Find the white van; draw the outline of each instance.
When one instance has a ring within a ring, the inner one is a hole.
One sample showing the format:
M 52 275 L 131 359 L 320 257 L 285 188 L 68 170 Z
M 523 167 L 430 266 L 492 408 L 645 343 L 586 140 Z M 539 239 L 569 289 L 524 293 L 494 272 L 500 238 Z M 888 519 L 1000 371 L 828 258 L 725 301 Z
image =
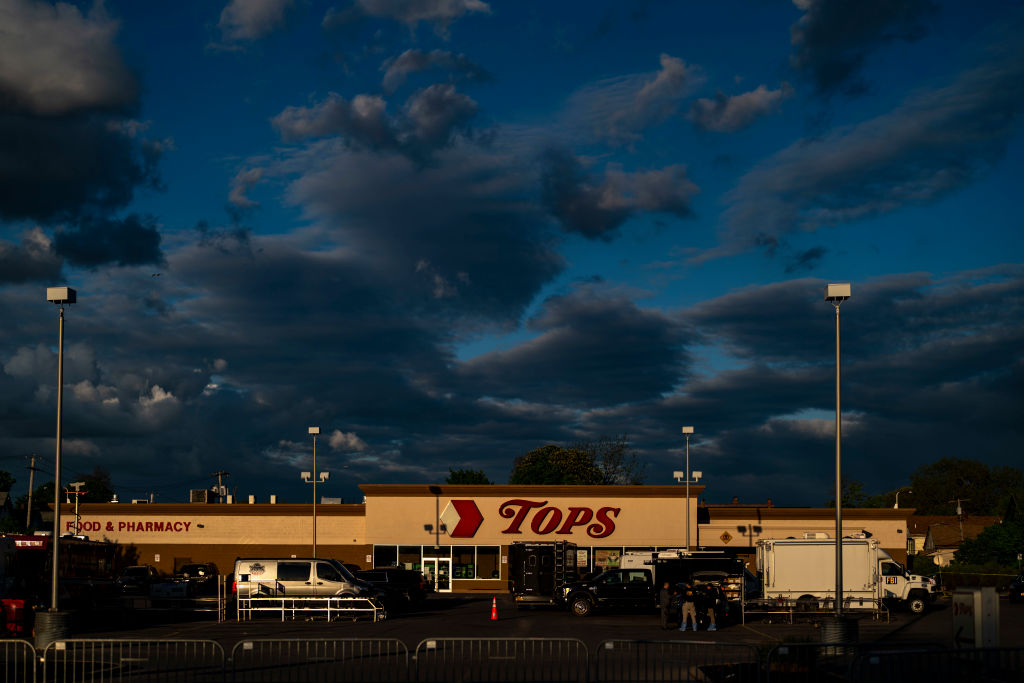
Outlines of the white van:
M 379 591 L 371 584 L 354 577 L 344 565 L 336 560 L 316 558 L 241 558 L 236 560 L 234 572 L 238 596 L 299 597 L 337 596 L 342 597 L 379 597 Z

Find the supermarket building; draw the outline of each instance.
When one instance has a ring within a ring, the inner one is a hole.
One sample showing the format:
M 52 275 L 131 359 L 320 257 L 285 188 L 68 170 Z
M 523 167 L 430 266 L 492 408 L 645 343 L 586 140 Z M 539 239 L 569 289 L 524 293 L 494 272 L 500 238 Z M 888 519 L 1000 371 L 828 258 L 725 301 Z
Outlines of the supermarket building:
M 588 572 L 616 566 L 622 552 L 683 547 L 688 505 L 692 547 L 732 550 L 754 567 L 755 544 L 759 539 L 801 537 L 808 533 L 835 536 L 834 508 L 784 508 L 766 504 L 696 505 L 704 486 L 689 486 L 689 499 L 682 486 L 361 485 L 365 503 L 316 505 L 316 554 L 361 566 L 399 566 L 420 569 L 437 581 L 437 590 L 461 592 L 505 590 L 508 549 L 513 542 L 566 540 L 577 544 L 579 565 Z M 168 575 L 187 562 L 214 562 L 222 573 L 230 573 L 237 557 L 310 557 L 313 552 L 313 505 L 254 503 L 216 504 L 81 504 L 81 535 L 118 542 L 125 549 L 124 564 L 149 564 Z M 868 534 L 900 561 L 906 560 L 907 521 L 914 509 L 844 509 L 843 535 Z M 61 525 L 65 532 L 75 531 L 74 505 L 61 505 Z

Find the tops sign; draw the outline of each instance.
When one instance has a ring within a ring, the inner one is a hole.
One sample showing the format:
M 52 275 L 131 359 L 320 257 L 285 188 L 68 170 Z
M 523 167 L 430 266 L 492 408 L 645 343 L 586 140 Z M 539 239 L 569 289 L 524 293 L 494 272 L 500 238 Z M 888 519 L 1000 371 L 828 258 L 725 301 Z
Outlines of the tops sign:
M 548 505 L 548 501 L 540 501 L 524 499 L 510 499 L 501 504 L 498 510 L 500 517 L 512 520 L 504 530 L 502 534 L 523 534 L 526 527 L 536 535 L 571 535 L 577 527 L 584 527 L 587 535 L 595 539 L 605 538 L 615 531 L 615 520 L 622 508 L 606 506 L 596 509 L 583 506 L 570 506 L 566 509 Z M 451 500 L 441 516 L 441 520 L 449 531 L 449 536 L 456 538 L 468 538 L 474 536 L 484 518 L 473 500 Z

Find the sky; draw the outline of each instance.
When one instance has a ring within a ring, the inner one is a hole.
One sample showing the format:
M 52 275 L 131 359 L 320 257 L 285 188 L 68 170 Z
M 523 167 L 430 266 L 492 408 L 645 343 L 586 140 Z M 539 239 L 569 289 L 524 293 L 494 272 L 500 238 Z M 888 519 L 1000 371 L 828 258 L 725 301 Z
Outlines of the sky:
M 121 499 L 187 502 L 190 489 L 210 487 L 218 470 L 239 499 L 312 500 L 299 472 L 313 470 L 310 426 L 320 426 L 316 469 L 331 474 L 317 494 L 361 503 L 360 483 L 442 483 L 451 468 L 481 469 L 496 483 L 507 483 L 514 459 L 535 447 L 625 435 L 643 467 L 646 484 L 669 484 L 684 465 L 683 425 L 693 425 L 689 467 L 702 472 L 703 499 L 818 507 L 834 496 L 835 312 L 823 295 L 828 282 L 850 282 L 853 296 L 841 306 L 843 475 L 875 494 L 904 486 L 917 468 L 947 456 L 1020 467 L 1024 430 L 1024 239 L 1018 203 L 1024 175 L 1024 4 L 1019 0 L 730 0 L 725 2 L 430 0 L 273 0 L 60 2 L 0 0 L 0 467 L 16 476 L 15 496 L 27 490 L 29 457 L 38 455 L 37 483 L 53 478 L 56 417 L 58 310 L 44 298 L 46 286 L 73 286 L 79 300 L 65 309 L 63 482 L 104 467 Z

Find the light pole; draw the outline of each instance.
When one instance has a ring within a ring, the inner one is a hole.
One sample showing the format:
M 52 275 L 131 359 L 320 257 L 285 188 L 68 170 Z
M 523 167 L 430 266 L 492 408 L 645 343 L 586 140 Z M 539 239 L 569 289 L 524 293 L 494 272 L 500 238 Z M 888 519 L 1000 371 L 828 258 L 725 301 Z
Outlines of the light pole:
M 893 507 L 895 509 L 899 509 L 899 497 L 900 493 L 905 491 L 906 493 L 911 494 L 912 490 L 908 488 L 906 489 L 897 489 L 895 496 L 895 503 Z
M 827 284 L 825 290 L 825 300 L 833 304 L 835 311 L 835 470 L 836 562 L 836 580 L 835 613 L 837 620 L 842 616 L 843 571 L 842 562 L 842 535 L 841 444 L 840 361 L 840 304 L 851 296 L 851 287 L 849 283 Z
M 51 603 L 49 612 L 58 612 L 59 549 L 60 527 L 60 511 L 62 436 L 63 363 L 64 319 L 64 306 L 76 303 L 77 293 L 75 289 L 68 287 L 51 287 L 46 290 L 47 300 L 59 306 L 58 369 L 56 440 L 54 493 L 54 505 L 52 569 Z
M 685 485 L 686 489 L 685 499 L 686 518 L 685 535 L 686 550 L 690 550 L 690 505 L 689 484 L 690 480 L 689 455 L 689 441 L 690 437 L 694 432 L 693 426 L 682 426 L 682 433 L 685 438 Z
M 312 556 L 316 558 L 316 533 L 317 529 L 316 520 L 316 485 L 319 483 L 325 483 L 329 478 L 329 472 L 319 472 L 319 479 L 313 478 L 310 472 L 300 472 L 302 480 L 313 485 L 313 506 L 312 510 L 313 520 L 312 547 Z M 308 433 L 313 436 L 313 476 L 317 475 L 316 460 L 316 449 L 317 437 L 320 433 L 320 427 L 308 427 Z
M 81 530 L 79 510 L 79 503 L 80 497 L 84 492 L 80 488 L 85 485 L 85 482 L 72 482 L 67 486 L 74 488 L 75 502 L 75 535 L 77 536 L 81 535 Z

